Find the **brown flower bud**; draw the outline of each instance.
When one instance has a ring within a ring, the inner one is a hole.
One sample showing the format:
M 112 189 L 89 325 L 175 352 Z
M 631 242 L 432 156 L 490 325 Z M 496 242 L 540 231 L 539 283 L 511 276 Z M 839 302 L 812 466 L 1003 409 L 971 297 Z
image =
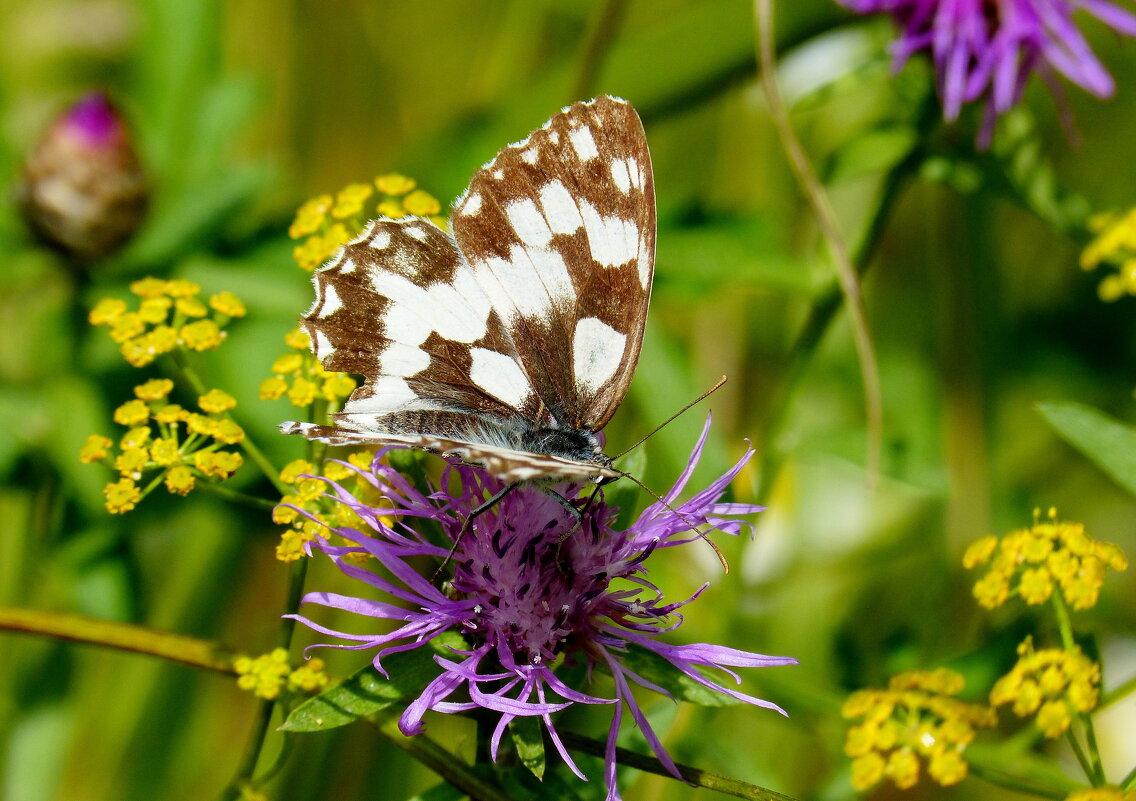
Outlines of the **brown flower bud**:
M 49 243 L 80 259 L 90 259 L 108 255 L 124 244 L 137 229 L 145 212 L 148 197 L 145 177 L 126 126 L 115 108 L 103 93 L 93 92 L 84 96 L 56 119 L 27 159 L 20 200 L 25 216 L 34 229 Z

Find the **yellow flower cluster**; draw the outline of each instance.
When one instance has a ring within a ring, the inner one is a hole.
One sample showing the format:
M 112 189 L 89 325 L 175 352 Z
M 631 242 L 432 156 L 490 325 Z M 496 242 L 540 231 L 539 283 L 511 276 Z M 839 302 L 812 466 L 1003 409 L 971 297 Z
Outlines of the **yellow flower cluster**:
M 240 427 L 224 414 L 236 404 L 233 398 L 216 388 L 199 397 L 198 406 L 205 414 L 189 411 L 166 400 L 174 385 L 170 379 L 152 379 L 134 388 L 136 397 L 116 408 L 113 421 L 129 429 L 120 439 L 116 448 L 112 440 L 100 435 L 91 435 L 79 452 L 82 463 L 105 463 L 118 472 L 120 479 L 108 484 L 104 490 L 106 508 L 112 515 L 128 512 L 163 479 L 168 492 L 184 495 L 191 491 L 200 476 L 221 480 L 229 477 L 243 464 L 240 452 L 221 450 L 221 446 L 239 444 L 246 436 Z M 144 473 L 159 471 L 146 488 L 139 486 Z
M 1083 524 L 1058 521 L 1056 509 L 1050 509 L 1045 522 L 1035 512 L 1035 523 L 1031 528 L 1015 530 L 1001 538 L 987 536 L 971 544 L 962 558 L 964 566 L 970 569 L 990 562 L 988 571 L 975 585 L 972 592 L 981 606 L 992 609 L 1000 606 L 1013 594 L 1020 595 L 1027 604 L 1043 604 L 1058 588 L 1065 602 L 1074 609 L 1081 610 L 1096 605 L 1107 568 L 1126 570 L 1127 560 L 1122 551 L 1114 545 L 1097 541 L 1087 535 Z
M 252 691 L 258 697 L 271 700 L 278 697 L 286 683 L 289 690 L 313 693 L 323 689 L 329 684 L 323 661 L 314 658 L 295 670 L 290 667 L 287 650 L 278 647 L 271 652 L 257 657 L 239 656 L 234 662 L 234 667 L 239 675 L 238 686 L 242 689 Z
M 280 473 L 281 481 L 293 488 L 294 492 L 285 495 L 273 512 L 274 523 L 289 526 L 276 549 L 276 557 L 283 562 L 296 561 L 305 555 L 307 543 L 320 535 L 327 536 L 328 528 L 347 527 L 366 529 L 366 523 L 345 504 L 326 497 L 329 488 L 323 481 L 305 476 L 320 474 L 342 486 L 357 498 L 372 507 L 381 507 L 385 502 L 374 487 L 349 466 L 337 461 L 327 461 L 319 471 L 311 462 L 301 459 L 288 464 Z M 365 450 L 352 453 L 347 457 L 348 464 L 363 471 L 368 469 L 374 457 L 374 451 Z M 370 557 L 364 553 L 345 555 L 346 560 L 358 563 L 366 562 Z
M 264 380 L 259 387 L 259 398 L 267 400 L 276 399 L 286 395 L 292 404 L 299 407 L 308 407 L 318 398 L 322 398 L 334 406 L 352 393 L 357 384 L 348 374 L 326 371 L 309 351 L 309 336 L 300 329 L 295 329 L 285 336 L 285 342 L 294 350 L 278 357 L 272 365 L 273 376 Z
M 847 719 L 860 721 L 850 727 L 846 735 L 845 753 L 852 758 L 852 784 L 858 790 L 868 789 L 887 777 L 900 789 L 907 789 L 918 783 L 924 761 L 930 779 L 944 786 L 956 784 L 966 777 L 968 768 L 963 753 L 975 736 L 975 727 L 990 727 L 996 724 L 996 714 L 990 707 L 963 702 L 955 697 L 963 688 L 963 676 L 951 670 L 939 669 L 931 672 L 911 671 L 899 674 L 891 679 L 887 690 L 864 689 L 853 693 L 844 704 L 842 714 Z
M 1095 216 L 1089 222 L 1089 228 L 1095 238 L 1083 249 L 1080 261 L 1082 268 L 1090 271 L 1103 264 L 1115 267 L 1117 271 L 1104 277 L 1098 286 L 1098 293 L 1103 301 L 1114 301 L 1125 295 L 1136 295 L 1136 207 L 1124 213 L 1116 212 L 1106 212 Z
M 133 282 L 130 291 L 140 299 L 137 309 L 131 310 L 126 301 L 116 298 L 105 298 L 99 301 L 89 314 L 90 324 L 107 326 L 112 339 L 120 345 L 120 351 L 128 363 L 138 368 L 147 365 L 159 355 L 180 347 L 200 351 L 218 348 L 226 335 L 223 328 L 233 318 L 242 317 L 247 313 L 244 304 L 231 292 L 221 292 L 210 297 L 207 303 L 199 298 L 200 286 L 184 279 L 166 280 L 149 277 Z
M 1099 665 L 1083 654 L 1079 648 L 1033 650 L 1032 639 L 1028 638 L 1018 648 L 1019 659 L 1011 671 L 996 682 L 990 694 L 990 701 L 995 707 L 1010 704 L 1019 717 L 1036 716 L 1036 725 L 1048 738 L 1056 738 L 1067 730 L 1075 714 L 1088 712 L 1096 707 L 1099 699 L 1101 674 Z
M 1076 791 L 1067 796 L 1064 801 L 1136 801 L 1136 790 L 1125 791 L 1119 788 L 1110 786 L 1101 786 L 1103 787 L 1088 788 Z
M 294 250 L 294 257 L 301 268 L 310 272 L 327 260 L 371 219 L 376 215 L 396 219 L 408 216 L 426 217 L 440 227 L 445 227 L 445 219 L 440 216 L 441 204 L 430 194 L 416 187 L 415 180 L 394 173 L 376 177 L 372 183 L 356 183 L 346 186 L 333 196 L 328 194 L 318 196 L 301 205 L 289 230 L 290 238 L 304 240 Z

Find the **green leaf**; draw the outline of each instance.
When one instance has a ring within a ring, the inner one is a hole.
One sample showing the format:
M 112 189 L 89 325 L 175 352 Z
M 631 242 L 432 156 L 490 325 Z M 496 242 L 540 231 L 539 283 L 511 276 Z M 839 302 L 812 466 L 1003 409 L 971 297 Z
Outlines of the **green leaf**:
M 677 700 L 687 701 L 701 706 L 712 707 L 730 706 L 738 703 L 733 698 L 705 687 L 677 669 L 674 665 L 661 656 L 650 650 L 639 646 L 631 645 L 622 661 L 627 667 L 645 679 L 658 685 L 669 692 Z
M 1052 402 L 1039 404 L 1037 408 L 1062 438 L 1101 468 L 1129 493 L 1136 495 L 1136 430 L 1093 408 L 1073 402 Z
M 361 717 L 375 713 L 397 702 L 410 699 L 418 695 L 441 671 L 432 658 L 436 654 L 452 658 L 452 649 L 466 647 L 458 634 L 446 633 L 433 640 L 428 646 L 393 654 L 383 659 L 383 664 L 391 678 L 387 680 L 370 664 L 335 686 L 304 702 L 293 710 L 281 728 L 286 731 L 301 732 L 322 731 L 348 724 Z
M 539 779 L 543 779 L 546 766 L 544 743 L 540 718 L 532 716 L 521 716 L 513 719 L 509 724 L 509 731 L 522 763 Z

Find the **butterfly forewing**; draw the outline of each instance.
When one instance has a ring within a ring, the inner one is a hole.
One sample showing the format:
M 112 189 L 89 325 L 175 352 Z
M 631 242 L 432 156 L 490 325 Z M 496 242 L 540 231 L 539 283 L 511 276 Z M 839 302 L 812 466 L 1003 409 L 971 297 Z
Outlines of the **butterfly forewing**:
M 567 108 L 521 142 L 509 146 L 475 174 L 465 195 L 455 205 L 452 225 L 457 242 L 514 339 L 520 361 L 540 397 L 567 425 L 596 430 L 606 424 L 624 397 L 639 355 L 653 275 L 656 215 L 650 157 L 640 120 L 630 104 L 608 96 Z
M 425 219 L 375 220 L 314 276 L 316 300 L 302 323 L 312 338 L 313 350 L 326 369 L 361 374 L 365 379 L 330 426 L 290 423 L 283 430 L 338 444 L 373 443 L 406 444 L 449 455 L 483 467 L 506 482 L 548 479 L 580 480 L 614 476 L 591 436 L 610 419 L 626 392 L 641 346 L 653 271 L 655 216 L 649 152 L 638 116 L 625 101 L 605 97 L 566 108 L 524 141 L 507 147 L 476 173 L 468 190 L 455 205 L 452 236 Z M 568 431 L 582 446 L 536 449 L 537 432 Z

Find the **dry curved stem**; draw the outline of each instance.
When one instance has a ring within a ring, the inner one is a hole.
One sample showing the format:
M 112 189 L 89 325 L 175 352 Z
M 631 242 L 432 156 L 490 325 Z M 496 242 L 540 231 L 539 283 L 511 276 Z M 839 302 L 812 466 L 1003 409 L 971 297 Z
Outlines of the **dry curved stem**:
M 45 611 L 13 607 L 0 607 L 0 630 L 43 635 L 57 639 L 102 646 L 155 657 L 213 671 L 235 675 L 232 651 L 212 641 L 157 630 L 133 624 L 99 619 L 77 614 Z
M 769 106 L 770 115 L 797 181 L 811 206 L 819 228 L 832 251 L 842 292 L 848 309 L 853 336 L 864 385 L 864 396 L 868 435 L 866 470 L 869 487 L 874 489 L 879 476 L 882 435 L 882 406 L 878 368 L 857 275 L 835 213 L 821 184 L 789 121 L 776 80 L 776 60 L 773 42 L 773 17 L 772 0 L 754 0 L 754 15 L 759 77 Z
M 714 790 L 720 793 L 754 801 L 796 801 L 793 797 L 736 779 L 711 772 L 676 763 L 679 772 L 685 780 L 693 786 Z M 618 764 L 673 779 L 672 775 L 657 759 L 620 747 L 616 747 L 616 757 Z M 560 737 L 569 749 L 601 757 L 605 756 L 605 743 L 568 731 L 561 731 Z

